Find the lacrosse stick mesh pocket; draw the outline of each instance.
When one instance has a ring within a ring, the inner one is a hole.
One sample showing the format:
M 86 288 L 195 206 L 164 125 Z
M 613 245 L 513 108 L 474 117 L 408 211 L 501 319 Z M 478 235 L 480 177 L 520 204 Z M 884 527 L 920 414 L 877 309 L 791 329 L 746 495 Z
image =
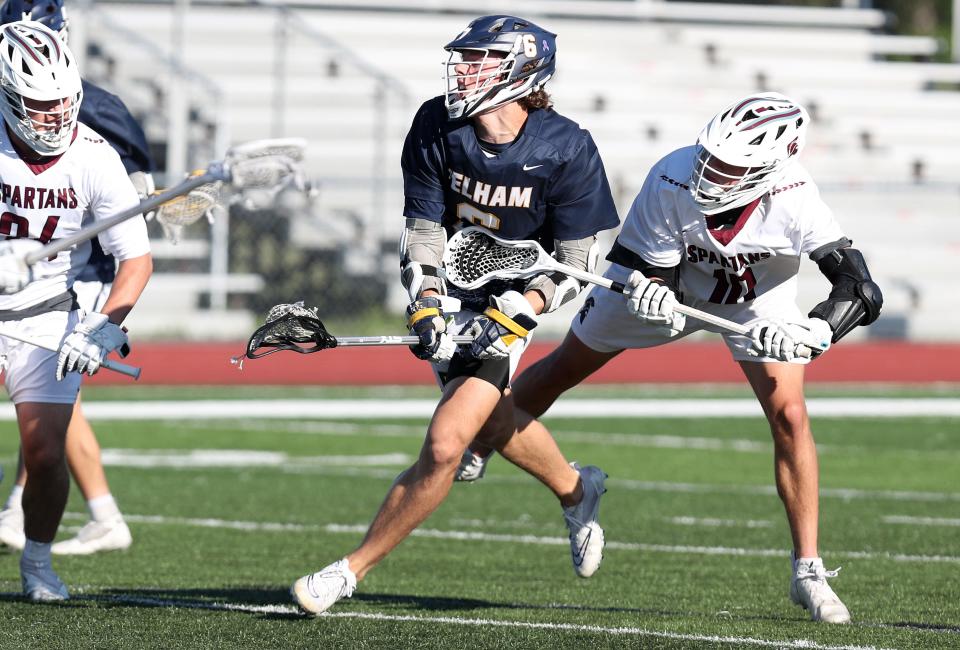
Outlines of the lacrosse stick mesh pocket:
M 505 246 L 481 231 L 473 231 L 460 236 L 448 252 L 445 264 L 445 276 L 453 285 L 464 286 L 475 283 L 485 278 L 502 277 L 503 272 L 515 272 L 514 277 L 521 275 L 525 271 L 536 264 L 539 254 L 535 247 L 519 246 Z
M 205 215 L 220 202 L 221 182 L 203 184 L 183 196 L 174 198 L 164 203 L 157 210 L 155 219 L 160 223 L 169 226 L 176 226 L 183 227 L 193 224 Z
M 274 306 L 267 315 L 266 323 L 254 332 L 247 345 L 246 356 L 251 359 L 263 357 L 280 350 L 291 350 L 305 354 L 338 346 L 336 338 L 331 335 L 317 316 L 317 308 L 307 308 L 301 301 L 293 304 L 282 304 Z

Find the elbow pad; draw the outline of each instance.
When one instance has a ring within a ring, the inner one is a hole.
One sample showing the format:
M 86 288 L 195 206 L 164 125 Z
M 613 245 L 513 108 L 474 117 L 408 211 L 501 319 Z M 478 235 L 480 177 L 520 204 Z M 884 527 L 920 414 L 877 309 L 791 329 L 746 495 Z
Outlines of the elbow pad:
M 574 299 L 581 291 L 583 284 L 578 280 L 559 272 L 537 275 L 526 284 L 524 291 L 535 290 L 543 296 L 545 305 L 542 314 L 554 311 L 564 304 Z M 576 240 L 554 240 L 554 256 L 559 262 L 594 273 L 599 257 L 599 244 L 594 236 Z
M 858 326 L 870 324 L 877 320 L 882 310 L 883 298 L 880 288 L 872 279 L 861 252 L 857 249 L 842 247 L 831 250 L 822 255 L 816 255 L 821 251 L 816 251 L 810 256 L 833 286 L 829 297 L 812 309 L 808 316 L 824 319 L 833 331 L 832 342 L 836 342 Z

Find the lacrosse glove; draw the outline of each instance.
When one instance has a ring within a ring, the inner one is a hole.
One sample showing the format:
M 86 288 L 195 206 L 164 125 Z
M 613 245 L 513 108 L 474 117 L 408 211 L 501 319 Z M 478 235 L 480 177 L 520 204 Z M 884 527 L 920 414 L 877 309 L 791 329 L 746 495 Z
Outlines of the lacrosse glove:
M 42 244 L 35 240 L 22 238 L 0 241 L 0 294 L 8 295 L 16 293 L 24 289 L 33 279 L 32 267 L 26 264 L 24 259 L 26 255 L 42 248 Z
M 668 337 L 672 337 L 682 332 L 685 326 L 686 316 L 674 310 L 678 303 L 675 293 L 666 285 L 656 281 L 651 281 L 638 271 L 633 271 L 624 286 L 631 291 L 627 296 L 627 307 L 629 312 L 642 322 L 654 327 Z
M 410 346 L 411 352 L 419 358 L 436 364 L 449 361 L 456 350 L 456 346 L 447 330 L 441 299 L 434 297 L 428 297 L 414 301 L 407 308 L 407 325 L 411 334 L 418 336 L 420 340 L 419 344 Z
M 485 309 L 484 313 L 473 320 L 467 331 L 474 337 L 469 354 L 479 360 L 507 358 L 516 346 L 523 345 L 530 333 L 537 325 L 533 308 L 523 295 L 515 291 L 507 291 L 502 296 L 490 296 L 490 306 Z
M 797 343 L 793 338 L 792 328 L 787 322 L 777 319 L 763 319 L 753 324 L 748 333 L 752 346 L 748 351 L 749 356 L 766 357 L 783 362 L 791 362 L 797 355 Z
M 809 348 L 811 359 L 815 359 L 830 348 L 833 336 L 833 331 L 826 320 L 816 317 L 811 317 L 797 323 L 791 323 L 792 338 L 801 345 Z
M 74 371 L 91 375 L 98 371 L 104 358 L 115 349 L 121 357 L 126 357 L 130 350 L 127 335 L 121 327 L 109 322 L 106 314 L 91 312 L 74 329 L 64 340 L 60 346 L 56 371 L 57 381 L 62 380 L 68 372 Z

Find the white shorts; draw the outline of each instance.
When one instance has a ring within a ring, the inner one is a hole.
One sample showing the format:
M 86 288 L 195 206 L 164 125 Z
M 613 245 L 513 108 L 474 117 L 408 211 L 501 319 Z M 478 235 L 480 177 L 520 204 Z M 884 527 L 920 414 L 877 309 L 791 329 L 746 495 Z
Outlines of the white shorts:
M 671 342 L 702 330 L 721 334 L 735 361 L 778 362 L 772 358 L 749 356 L 751 345 L 749 337 L 732 333 L 688 316 L 684 330 L 676 336 L 669 337 L 658 329 L 638 321 L 627 309 L 626 297 L 604 288 L 594 286 L 588 295 L 582 308 L 572 321 L 571 330 L 585 345 L 599 352 L 611 352 L 627 349 L 638 349 L 652 347 Z M 701 301 L 684 301 L 689 306 L 747 326 L 766 317 L 798 322 L 804 318 L 795 302 L 773 292 L 763 295 L 749 303 L 719 305 Z M 614 263 L 605 273 L 605 277 L 625 283 L 632 270 Z M 807 364 L 810 360 L 798 358 L 790 363 Z
M 78 304 L 84 313 L 99 312 L 106 301 L 112 287 L 112 283 L 105 283 L 95 280 L 90 281 L 75 281 L 72 287 L 77 297 Z
M 2 332 L 8 331 L 51 347 L 58 349 L 64 338 L 79 323 L 79 311 L 65 312 L 50 312 L 21 320 L 0 322 L 0 355 L 2 359 L 5 387 L 14 404 L 29 402 L 44 403 L 73 404 L 76 400 L 81 381 L 81 375 L 73 371 L 62 380 L 58 382 L 55 375 L 58 355 L 57 351 L 49 351 L 30 344 L 3 337 Z

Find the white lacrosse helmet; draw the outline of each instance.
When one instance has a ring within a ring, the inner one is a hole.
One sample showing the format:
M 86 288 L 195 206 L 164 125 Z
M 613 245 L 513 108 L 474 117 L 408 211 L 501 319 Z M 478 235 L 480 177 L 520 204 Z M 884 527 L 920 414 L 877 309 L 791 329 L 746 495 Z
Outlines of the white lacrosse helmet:
M 794 158 L 802 149 L 805 143 L 806 129 L 809 118 L 805 108 L 780 93 L 767 92 L 744 98 L 732 104 L 714 117 L 702 130 L 697 141 L 697 156 L 690 184 L 690 191 L 702 213 L 710 215 L 746 205 L 769 191 L 781 179 Z
M 2 94 L 0 101 L 0 113 L 13 133 L 35 152 L 44 156 L 58 155 L 66 151 L 70 144 L 76 127 L 82 96 L 81 79 L 74 56 L 56 33 L 41 23 L 30 21 L 19 21 L 4 25 L 0 30 L 0 87 Z

